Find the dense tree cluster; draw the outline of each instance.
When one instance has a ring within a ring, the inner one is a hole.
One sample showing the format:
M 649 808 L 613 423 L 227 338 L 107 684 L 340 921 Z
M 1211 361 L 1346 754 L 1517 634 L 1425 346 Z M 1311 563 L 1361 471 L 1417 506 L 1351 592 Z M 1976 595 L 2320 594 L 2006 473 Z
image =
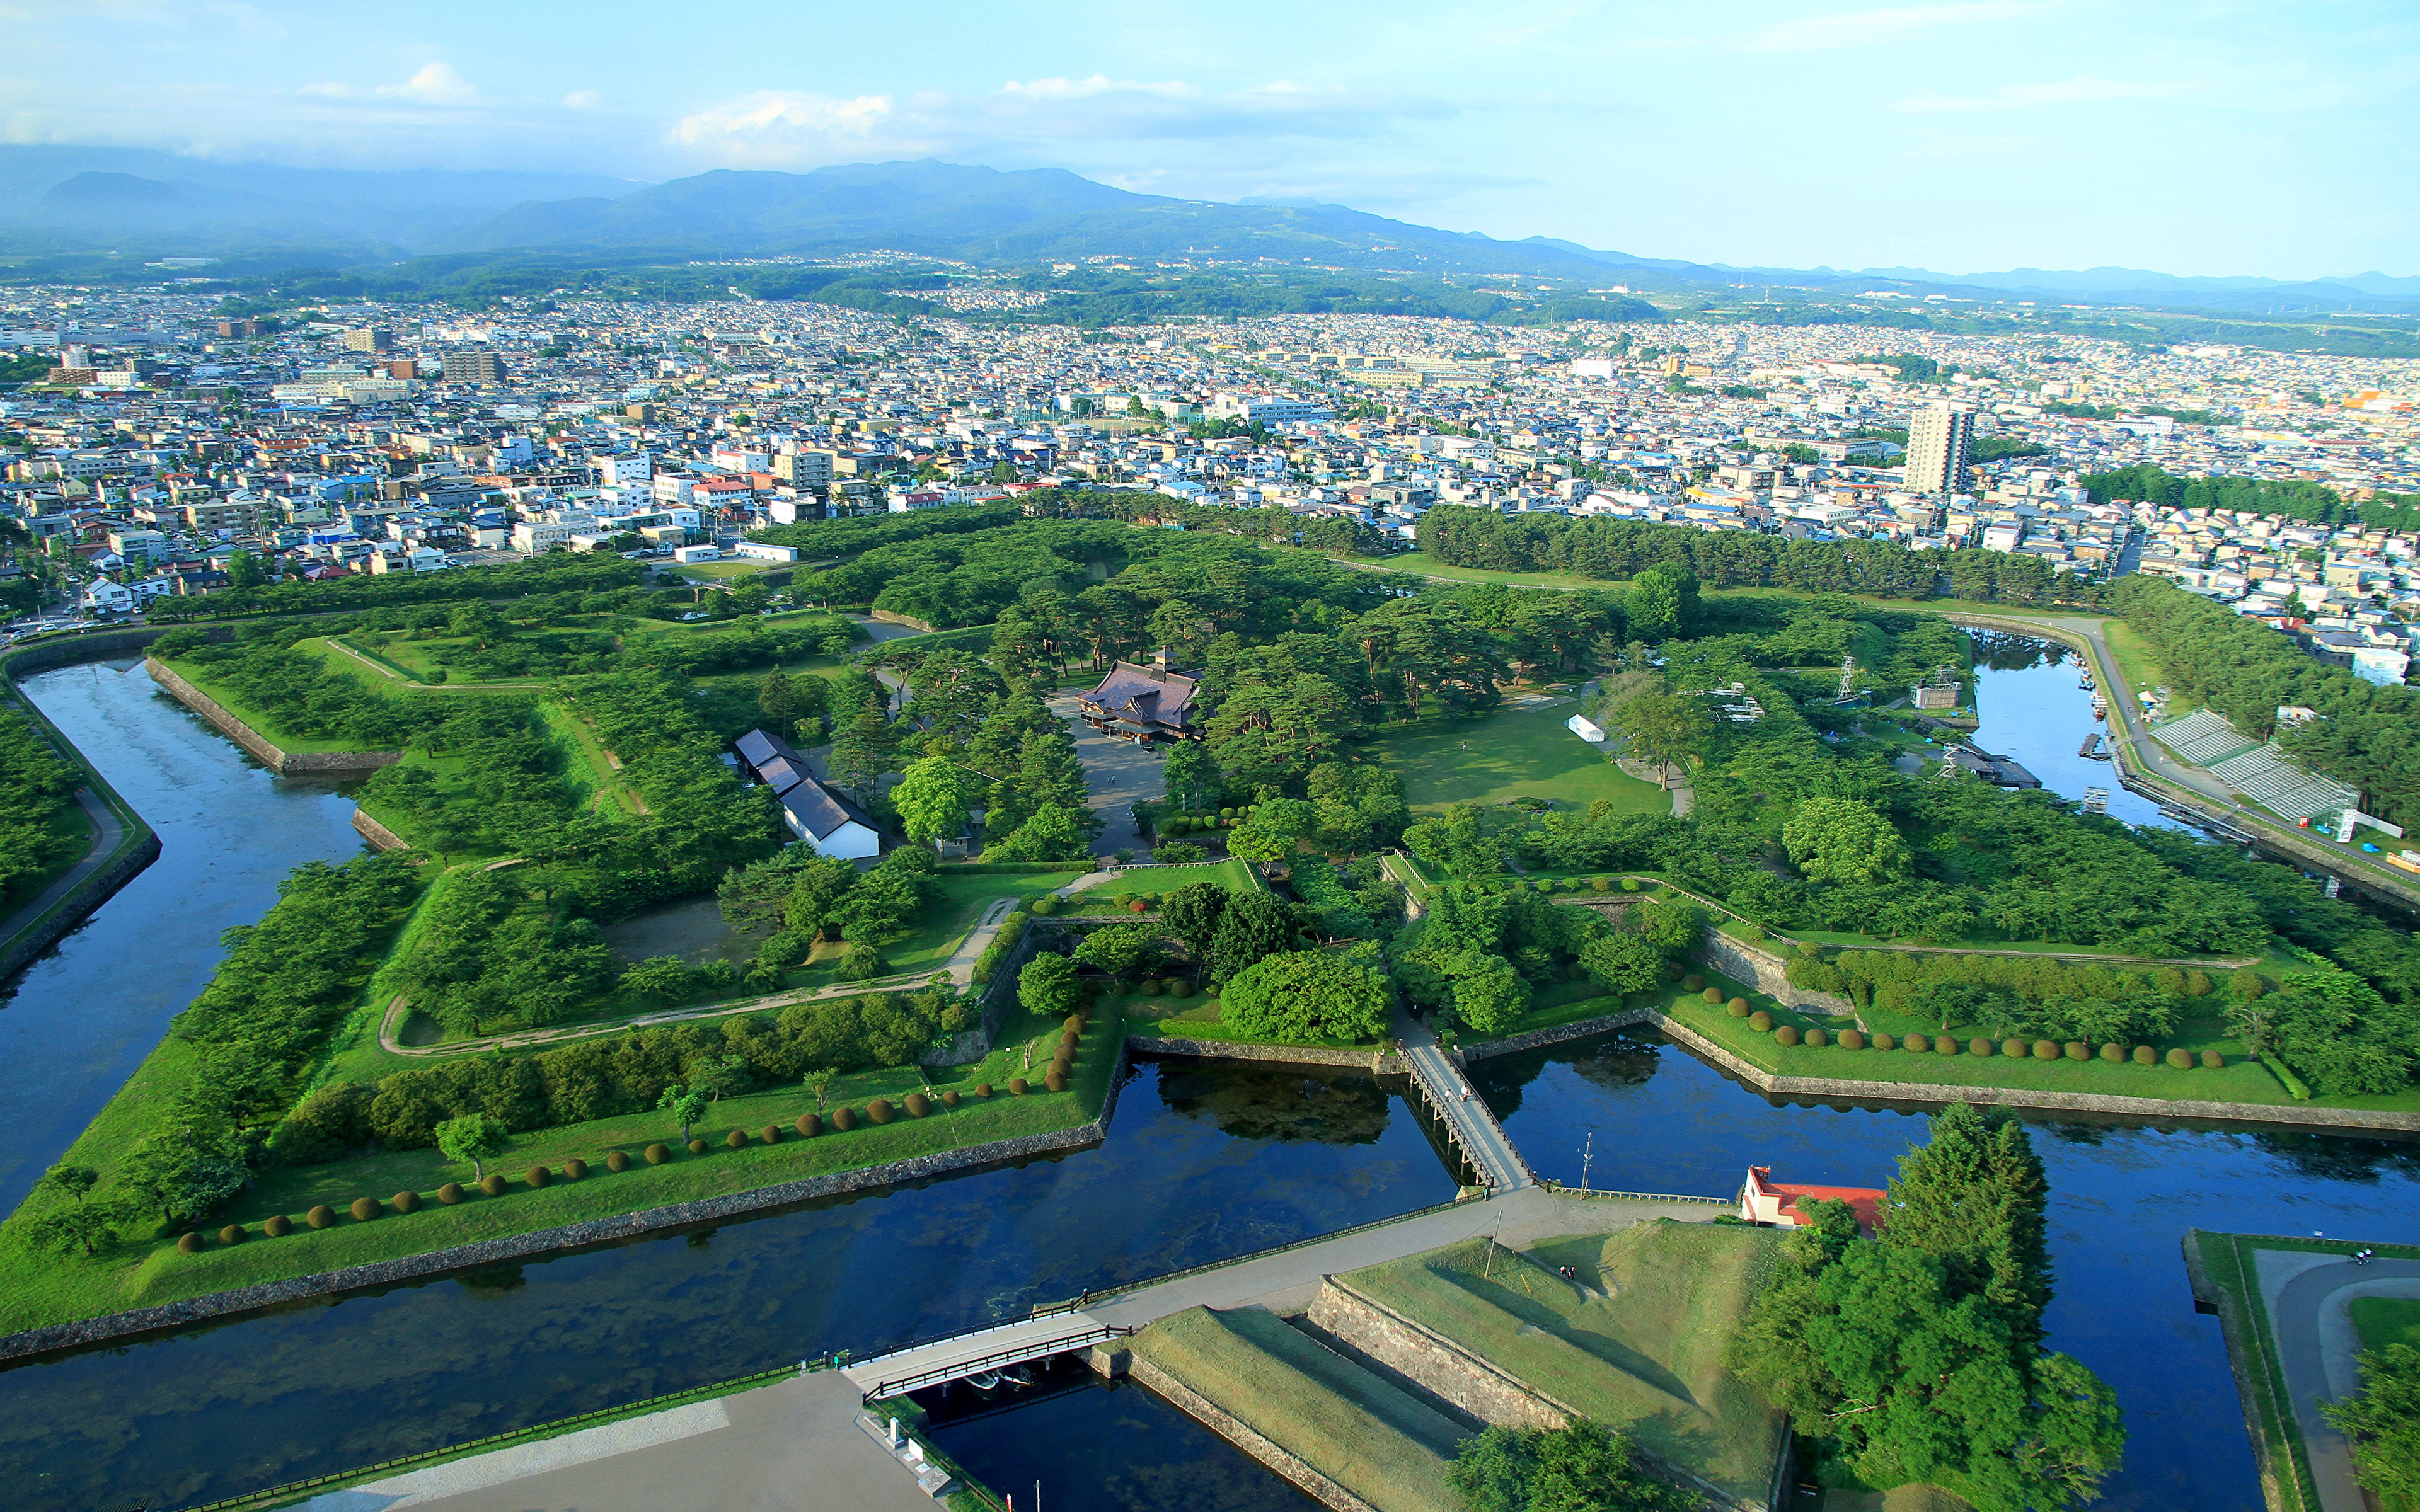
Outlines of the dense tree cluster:
M 547 905 L 513 872 L 468 871 L 442 877 L 418 913 L 411 949 L 398 961 L 394 984 L 415 1008 L 455 1034 L 474 1037 L 495 1025 L 541 1026 L 560 1021 L 605 990 L 613 978 L 612 958 L 595 923 Z
M 2420 514 L 2410 496 L 2383 495 L 2368 502 L 2354 503 L 2325 485 L 2305 481 L 2286 481 L 2232 476 L 2189 477 L 2170 473 L 2154 463 L 2142 463 L 2085 476 L 2082 481 L 2094 501 L 2129 501 L 2187 510 L 2205 509 L 2268 515 L 2334 526 L 2363 524 L 2378 529 L 2409 530 L 2420 524 Z
M 2132 576 L 2113 588 L 2113 601 L 2127 621 L 2157 652 L 2169 685 L 2194 702 L 2205 702 L 2251 736 L 2265 737 L 2276 731 L 2279 708 L 2303 704 L 2323 717 L 2285 731 L 2278 741 L 2290 757 L 2363 791 L 2365 809 L 2406 827 L 2420 827 L 2420 695 L 2404 686 L 2372 686 L 2344 668 L 2316 660 L 2285 634 L 2159 579 Z
M 1705 1504 L 1699 1493 L 1653 1476 L 1635 1466 L 1627 1438 L 1587 1419 L 1554 1429 L 1521 1429 L 1494 1426 L 1465 1441 L 1448 1470 L 1448 1480 L 1468 1512 L 1686 1512 Z
M 1610 991 L 1627 991 L 1652 984 L 1663 975 L 1660 956 L 1635 960 L 1627 948 L 1601 944 L 1618 933 L 1597 910 L 1561 906 L 1529 889 L 1504 891 L 1459 882 L 1431 893 L 1424 916 L 1404 924 L 1388 950 L 1397 982 L 1414 1004 L 1437 1007 L 1481 1034 L 1503 1034 L 1528 1010 L 1535 990 L 1580 974 L 1592 975 Z M 1692 921 L 1683 950 L 1695 948 L 1698 930 Z
M 1248 1033 L 1294 1040 L 1317 1038 L 1366 1042 L 1384 1031 L 1392 1010 L 1393 993 L 1378 946 L 1373 941 L 1338 950 L 1282 951 L 1266 956 L 1231 977 L 1223 989 L 1221 1021 Z
M 58 819 L 75 806 L 74 794 L 81 781 L 78 772 L 23 718 L 0 715 L 0 900 L 13 905 L 20 895 L 33 888 L 56 864 L 80 851 L 81 839 L 58 833 Z
M 455 714 L 457 701 L 447 696 L 388 697 L 320 656 L 296 648 L 298 642 L 327 632 L 325 627 L 282 621 L 244 626 L 245 634 L 231 642 L 209 643 L 200 630 L 177 630 L 160 638 L 149 650 L 159 659 L 186 666 L 274 723 L 271 733 L 315 740 L 341 740 L 363 751 L 401 749 L 418 733 L 440 726 Z
M 296 580 L 249 587 L 232 587 L 206 594 L 156 599 L 146 613 L 153 623 L 280 614 L 354 612 L 380 607 L 470 599 L 514 599 L 532 594 L 587 593 L 634 585 L 648 576 L 649 568 L 612 553 L 545 553 L 520 563 L 422 573 L 391 573 L 314 581 Z
M 1792 1233 L 1735 1347 L 1737 1367 L 1831 1458 L 1869 1487 L 1938 1484 L 1987 1512 L 2029 1512 L 2089 1501 L 2121 1458 L 2125 1433 L 2114 1393 L 2078 1361 L 2041 1349 L 2052 1281 L 2045 1238 L 2046 1180 L 2021 1123 L 2010 1118 L 1994 1122 L 1962 1103 L 1934 1114 L 1931 1143 L 1903 1158 L 1877 1237 L 1860 1238 L 1856 1217 L 1843 1202 L 1816 1202 L 1813 1227 Z

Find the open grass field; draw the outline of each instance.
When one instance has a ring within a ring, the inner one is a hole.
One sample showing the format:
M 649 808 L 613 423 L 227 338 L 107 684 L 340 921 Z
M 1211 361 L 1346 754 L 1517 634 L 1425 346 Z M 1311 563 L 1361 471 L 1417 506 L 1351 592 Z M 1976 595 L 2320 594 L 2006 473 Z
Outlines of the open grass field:
M 1263 1309 L 1243 1309 L 1220 1314 L 1197 1307 L 1157 1321 L 1131 1340 L 1133 1352 L 1367 1502 L 1388 1512 L 1461 1512 L 1462 1502 L 1445 1482 L 1445 1470 L 1466 1432 L 1460 1425 Z
M 435 1188 L 471 1175 L 432 1149 L 359 1153 L 324 1165 L 271 1168 L 209 1224 L 209 1246 L 197 1256 L 179 1254 L 168 1230 L 132 1234 L 96 1258 L 62 1260 L 14 1243 L 0 1246 L 0 1334 L 677 1203 L 1078 1125 L 1095 1117 L 1118 1057 L 1124 1021 L 1103 1011 L 1089 1025 L 1068 1091 L 1013 1096 L 1005 1086 L 1031 1052 L 1039 1066 L 1057 1039 L 1058 1025 L 1014 1013 L 999 1045 L 982 1063 L 931 1072 L 933 1088 L 960 1090 L 963 1105 L 913 1118 L 802 1139 L 788 1126 L 816 1103 L 809 1088 L 777 1088 L 725 1099 L 691 1132 L 710 1143 L 705 1157 L 680 1150 L 660 1167 L 637 1159 L 649 1142 L 675 1143 L 677 1131 L 653 1112 L 521 1134 L 489 1167 L 515 1178 L 501 1196 L 473 1194 L 457 1208 L 437 1203 Z M 151 1103 L 175 1095 L 190 1076 L 189 1051 L 174 1039 L 164 1041 L 70 1149 L 66 1159 L 109 1172 L 145 1127 Z M 899 1097 L 923 1084 L 913 1068 L 892 1068 L 840 1078 L 829 1088 L 830 1106 L 862 1106 L 875 1096 Z M 260 1236 L 260 1221 L 281 1211 L 295 1221 L 295 1232 L 276 1241 Z M 337 1221 L 316 1232 L 301 1221 L 319 1202 L 337 1210 Z M 364 1196 L 381 1200 L 379 1217 L 356 1222 L 346 1210 Z M 421 1195 L 420 1211 L 397 1214 L 384 1200 L 404 1190 Z M 555 1169 L 552 1184 L 533 1190 L 519 1178 L 539 1164 Z M 608 1173 L 603 1159 L 617 1148 L 634 1157 L 629 1171 Z M 251 1237 L 232 1245 L 215 1239 L 220 1226 L 244 1224 Z M 586 1160 L 590 1174 L 579 1182 L 562 1178 L 562 1162 Z M 728 1149 L 722 1139 L 735 1129 L 751 1136 L 744 1149 Z M 759 1131 L 768 1124 L 783 1130 L 778 1143 L 764 1144 Z M 991 1099 L 970 1095 L 985 1080 L 996 1085 Z
M 2151 646 L 2140 634 L 2122 622 L 2112 620 L 2104 626 L 2103 635 L 2128 686 L 2130 694 L 2152 691 L 2167 685 L 2166 674 Z M 2189 711 L 2188 705 L 2172 705 L 2172 714 L 2179 715 Z
M 1233 857 L 1195 865 L 1127 870 L 1068 897 L 1060 912 L 1082 915 L 1118 912 L 1122 909 L 1113 900 L 1118 893 L 1139 894 L 1147 892 L 1163 897 L 1191 884 L 1208 882 L 1237 890 L 1254 890 L 1258 885 L 1247 863 Z M 1072 876 L 1056 881 L 1048 887 L 1037 885 L 1028 889 L 1032 892 L 1046 891 L 1073 880 Z
M 1642 1449 L 1744 1498 L 1762 1499 L 1783 1444 L 1782 1418 L 1730 1370 L 1725 1358 L 1745 1312 L 1761 1283 L 1780 1237 L 1755 1227 L 1654 1220 L 1615 1233 L 1545 1241 L 1520 1254 L 1479 1239 L 1342 1275 L 1336 1280 L 1516 1376 L 1540 1392 L 1631 1435 Z M 1558 1274 L 1559 1265 L 1573 1268 L 1576 1282 Z
M 2386 1297 L 2355 1298 L 2350 1304 L 2350 1316 L 2365 1350 L 2381 1350 L 2396 1343 L 2420 1348 L 2420 1299 Z
M 1600 748 L 1572 733 L 1563 722 L 1581 708 L 1575 700 L 1544 708 L 1502 709 L 1479 719 L 1429 718 L 1382 733 L 1362 746 L 1359 753 L 1400 773 L 1414 809 L 1433 809 L 1457 803 L 1497 804 L 1520 796 L 1543 797 L 1583 809 L 1603 798 L 1618 812 L 1668 813 L 1670 796 L 1652 783 L 1631 778 L 1605 757 Z
M 899 972 L 939 969 L 993 903 L 1003 899 L 1023 900 L 1065 885 L 1081 873 L 1072 869 L 1064 872 L 1017 873 L 944 873 L 938 879 L 939 897 L 925 905 L 915 929 L 905 939 L 885 945 L 882 951 Z

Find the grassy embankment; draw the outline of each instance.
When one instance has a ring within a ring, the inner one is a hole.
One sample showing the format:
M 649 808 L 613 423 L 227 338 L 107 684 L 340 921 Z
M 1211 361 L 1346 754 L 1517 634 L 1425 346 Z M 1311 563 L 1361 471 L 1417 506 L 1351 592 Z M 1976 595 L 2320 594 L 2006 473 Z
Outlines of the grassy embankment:
M 1445 1471 L 1466 1431 L 1460 1424 L 1264 1310 L 1215 1312 L 1196 1307 L 1156 1321 L 1132 1340 L 1133 1353 L 1363 1500 L 1388 1512 L 1458 1512 L 1463 1503 L 1446 1483 Z
M 1999 1053 L 1995 1025 L 1954 1023 L 1947 1031 L 1961 1047 L 1955 1054 L 1779 1044 L 1773 1033 L 1755 1030 L 1748 1020 L 1730 1018 L 1727 1008 L 1681 988 L 1632 995 L 1633 1004 L 1652 1004 L 1674 1020 L 1768 1074 L 1843 1080 L 2008 1088 L 2033 1091 L 2329 1109 L 2420 1111 L 2420 1089 L 2379 1096 L 2316 1098 L 2299 1104 L 2279 1080 L 2247 1055 L 2214 1015 L 2191 1018 L 2153 1047 L 2164 1057 L 2167 1049 L 2217 1050 L 2226 1058 L 2223 1068 L 2178 1070 L 2164 1064 L 2109 1063 L 2095 1054 L 2087 1060 L 2016 1058 Z M 1775 1026 L 1836 1030 L 1852 1021 L 1798 1011 L 1724 976 L 1699 969 L 1710 986 L 1772 1015 Z M 1934 1037 L 1943 1032 L 1940 1023 L 1870 1010 L 1861 1016 L 1870 1028 L 1900 1038 L 1910 1032 Z M 1977 1038 L 1993 1038 L 1995 1047 L 1989 1056 L 1976 1056 L 1966 1046 Z
M 1778 1235 L 1754 1227 L 1653 1220 L 1614 1233 L 1547 1240 L 1517 1253 L 1479 1239 L 1341 1275 L 1341 1285 L 1448 1338 L 1548 1396 L 1627 1434 L 1646 1452 L 1740 1497 L 1760 1499 L 1770 1483 L 1781 1432 L 1781 1417 L 1727 1366 L 1729 1347 L 1778 1245 Z
M 168 661 L 168 667 L 271 745 L 291 754 L 317 754 L 361 749 L 360 744 L 341 738 L 303 736 L 284 729 L 274 717 L 245 702 L 241 696 L 211 679 L 207 669 L 189 661 Z M 354 678 L 366 687 L 369 679 Z
M 172 1232 L 122 1242 L 95 1259 L 60 1260 L 11 1245 L 0 1249 L 0 1333 L 8 1333 L 705 1198 L 1079 1125 L 1098 1116 L 1124 1030 L 1112 1005 L 1096 1013 L 1087 1029 L 1069 1090 L 1012 1096 L 1006 1083 L 1023 1073 L 1029 1050 L 1038 1073 L 1057 1038 L 1058 1024 L 1014 1013 L 999 1046 L 981 1063 L 932 1072 L 933 1113 L 876 1127 L 862 1120 L 862 1109 L 876 1097 L 900 1098 L 929 1084 L 911 1067 L 871 1071 L 835 1079 L 826 1106 L 860 1109 L 859 1128 L 800 1139 L 789 1125 L 817 1104 L 811 1088 L 776 1088 L 723 1099 L 692 1132 L 710 1145 L 704 1157 L 681 1151 L 664 1114 L 651 1112 L 520 1134 L 488 1167 L 513 1178 L 501 1196 L 472 1191 L 461 1206 L 440 1205 L 435 1189 L 471 1176 L 431 1149 L 357 1154 L 321 1165 L 270 1167 L 209 1224 L 210 1243 L 200 1255 L 179 1254 Z M 191 1050 L 166 1039 L 80 1137 L 65 1158 L 109 1172 L 147 1127 L 152 1104 L 172 1096 L 191 1078 Z M 288 1216 L 296 1229 L 284 1239 L 263 1238 L 260 1224 L 274 1213 Z M 323 1203 L 336 1211 L 333 1226 L 316 1232 L 302 1224 L 308 1210 Z M 676 1146 L 669 1163 L 652 1167 L 638 1157 L 656 1141 Z M 531 1190 L 520 1177 L 539 1165 L 554 1170 L 551 1185 Z M 387 1199 L 407 1190 L 421 1196 L 419 1211 L 398 1214 Z M 360 1196 L 379 1200 L 376 1217 L 356 1222 L 347 1210 Z M 617 1149 L 634 1158 L 628 1172 L 607 1172 L 604 1158 Z M 223 1225 L 242 1224 L 248 1237 L 230 1245 L 214 1237 Z M 575 1157 L 589 1163 L 585 1180 L 565 1180 L 562 1164 Z M 937 1094 L 954 1088 L 964 1099 L 956 1110 L 940 1106 Z M 750 1137 L 745 1149 L 727 1149 L 724 1136 L 737 1130 Z M 984 1081 L 995 1086 L 989 1100 L 971 1095 Z M 763 1143 L 765 1126 L 780 1129 L 778 1143 Z

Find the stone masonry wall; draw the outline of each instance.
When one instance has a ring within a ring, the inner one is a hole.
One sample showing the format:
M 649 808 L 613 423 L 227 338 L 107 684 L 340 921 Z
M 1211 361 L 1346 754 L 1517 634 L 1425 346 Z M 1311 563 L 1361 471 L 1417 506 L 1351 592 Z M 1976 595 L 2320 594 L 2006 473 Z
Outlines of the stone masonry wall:
M 276 747 L 159 659 L 146 656 L 146 669 L 160 685 L 273 771 L 288 776 L 318 772 L 343 772 L 373 770 L 401 762 L 401 751 L 288 753 Z
M 1497 1367 L 1351 1288 L 1337 1276 L 1326 1277 L 1309 1310 L 1310 1322 L 1410 1380 L 1484 1424 L 1519 1428 L 1560 1428 L 1576 1415 Z
M 1790 1007 L 1831 1014 L 1848 1014 L 1854 1011 L 1849 1001 L 1836 995 L 1802 989 L 1791 983 L 1786 977 L 1786 961 L 1776 953 L 1756 948 L 1709 926 L 1695 958 L 1712 968 L 1757 989 Z

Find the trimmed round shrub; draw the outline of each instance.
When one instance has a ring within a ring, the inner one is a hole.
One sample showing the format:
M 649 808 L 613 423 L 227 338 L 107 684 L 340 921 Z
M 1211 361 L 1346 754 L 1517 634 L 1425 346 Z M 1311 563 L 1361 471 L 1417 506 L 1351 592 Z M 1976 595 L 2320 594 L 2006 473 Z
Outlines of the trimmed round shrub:
M 466 1199 L 467 1194 L 459 1183 L 450 1181 L 441 1185 L 436 1194 L 441 1204 L 448 1206 L 458 1205 Z
M 1047 1069 L 1046 1074 L 1055 1074 L 1063 1079 L 1071 1072 L 1073 1065 L 1071 1060 L 1063 1056 L 1053 1059 Z
M 305 1214 L 304 1221 L 313 1230 L 322 1230 L 332 1226 L 335 1221 L 335 1215 L 333 1210 L 324 1204 L 312 1207 Z
M 2225 1068 L 2226 1058 L 2223 1053 L 2214 1049 L 2206 1049 L 2199 1054 L 2200 1065 L 2205 1069 L 2216 1070 Z
M 944 1090 L 940 1095 L 940 1101 L 945 1107 L 954 1108 L 961 1104 L 961 1097 L 959 1092 L 953 1088 Z
M 264 1237 L 274 1238 L 285 1237 L 291 1233 L 293 1226 L 291 1220 L 284 1214 L 274 1214 L 265 1221 L 262 1227 Z M 458 1187 L 455 1189 L 458 1199 Z
M 1721 988 L 1711 986 L 1704 988 L 1700 995 L 1704 1001 L 1710 1004 L 1719 1004 L 1726 1000 Z
M 2193 1069 L 2196 1061 L 2192 1052 L 2180 1048 L 2170 1048 L 2164 1058 L 2170 1069 L 2182 1070 Z
M 1800 1033 L 1794 1026 L 1785 1025 L 1773 1031 L 1776 1042 L 1786 1046 L 1794 1045 L 1800 1042 Z
M 1038 917 L 1049 917 L 1055 913 L 1059 904 L 1059 900 L 1055 895 L 1046 894 L 1034 900 L 1029 910 L 1032 915 Z
M 206 1241 L 199 1232 L 187 1232 L 178 1239 L 176 1247 L 180 1254 L 191 1255 L 202 1252 L 206 1245 Z
M 552 1178 L 552 1172 L 550 1167 L 543 1165 L 533 1165 L 524 1174 L 523 1180 L 527 1186 L 533 1189 L 542 1188 L 549 1184 Z
M 618 1174 L 627 1171 L 630 1164 L 630 1159 L 628 1153 L 622 1150 L 617 1149 L 608 1153 L 604 1163 L 608 1172 Z
M 1838 1047 L 1848 1050 L 1860 1050 L 1866 1047 L 1865 1036 L 1858 1030 L 1852 1028 L 1839 1031 L 1836 1041 Z
M 1080 1042 L 1080 1036 L 1071 1031 L 1063 1035 L 1060 1043 L 1060 1047 L 1056 1054 L 1063 1057 L 1073 1058 Z
M 2148 1066 L 2155 1064 L 2158 1057 L 2153 1048 L 2147 1045 L 2138 1045 L 2133 1050 L 2132 1058 L 2135 1064 Z
M 726 1147 L 733 1149 L 745 1149 L 748 1143 L 748 1136 L 743 1131 L 735 1129 L 727 1134 L 724 1140 Z
M 1060 1063 L 1054 1062 L 1051 1068 L 1046 1072 L 1045 1087 L 1050 1092 L 1063 1092 L 1067 1086 L 1067 1077 Z
M 994 1095 L 994 1089 L 992 1084 L 987 1082 L 977 1084 L 973 1090 L 974 1095 L 979 1098 L 987 1100 Z
M 417 1211 L 421 1204 L 421 1196 L 416 1190 L 407 1190 L 396 1193 L 391 1199 L 391 1204 L 398 1213 L 411 1213 Z
M 1627 892 L 1636 892 L 1639 890 L 1640 885 L 1637 879 L 1631 877 L 1623 877 L 1620 884 L 1621 889 Z
M 1610 890 L 1610 883 L 1608 878 L 1602 876 L 1590 878 L 1590 887 L 1596 892 L 1603 893 Z
M 1771 1013 L 1759 1010 L 1750 1016 L 1748 1022 L 1751 1028 L 1759 1033 L 1769 1032 L 1773 1027 L 1774 1023 Z
M 220 1231 L 219 1237 L 221 1243 L 233 1244 L 239 1243 L 248 1237 L 247 1230 L 240 1224 L 232 1224 L 225 1227 Z
M 2101 1060 L 2111 1063 L 2122 1063 L 2127 1057 L 2127 1053 L 2124 1047 L 2115 1042 L 2104 1042 L 2099 1053 Z
M 583 1160 L 574 1158 L 566 1161 L 562 1173 L 566 1180 L 576 1181 L 584 1180 L 589 1172 L 589 1167 Z
M 779 1125 L 768 1124 L 760 1130 L 759 1136 L 761 1142 L 767 1145 L 778 1144 L 781 1140 L 782 1131 Z
M 1810 1047 L 1823 1048 L 1830 1041 L 1826 1031 L 1820 1027 L 1811 1027 L 1804 1034 L 1804 1042 Z
M 1221 807 L 1218 811 L 1218 817 L 1221 819 L 1232 819 L 1236 817 L 1238 810 L 1233 807 Z
M 1987 1057 L 1994 1054 L 1996 1047 L 1991 1040 L 1979 1037 L 1970 1040 L 1967 1047 L 1970 1054 L 1978 1057 Z
M 1742 925 L 1741 936 L 1751 943 L 1764 943 L 1771 937 L 1761 927 L 1751 924 Z
M 1686 991 L 1695 992 L 1702 990 L 1706 985 L 1705 978 L 1695 973 L 1683 976 L 1683 986 Z
M 1871 1047 L 1881 1051 L 1889 1051 L 1896 1048 L 1896 1042 L 1893 1036 L 1886 1032 L 1874 1032 L 1871 1037 Z
M 845 1106 L 833 1110 L 831 1117 L 831 1127 L 838 1132 L 850 1132 L 856 1125 L 858 1116 L 854 1109 Z
M 905 1102 L 905 1109 L 911 1118 L 921 1119 L 928 1116 L 932 1109 L 931 1101 L 922 1092 L 908 1094 Z
M 689 1152 L 693 1156 L 703 1156 L 708 1154 L 711 1148 L 704 1138 L 695 1138 L 690 1141 L 688 1147 Z
M 1919 1053 L 1928 1053 L 1931 1048 L 1930 1039 L 1926 1034 L 1919 1032 L 1907 1034 L 1901 1042 L 1907 1050 Z
M 2062 1052 L 2060 1045 L 2045 1039 L 2036 1041 L 2031 1047 L 2034 1058 L 2044 1061 L 2049 1061 L 2060 1058 Z
M 1142 915 L 1148 913 L 1148 905 L 1140 900 L 1134 900 L 1125 905 L 1128 912 L 1138 915 Z
M 1021 1097 L 1027 1095 L 1030 1090 L 1030 1083 L 1023 1077 L 1012 1078 L 1009 1084 L 1009 1089 L 1012 1095 Z
M 1069 1014 L 1063 1022 L 1063 1038 L 1071 1038 L 1080 1035 L 1086 1026 L 1086 1017 L 1080 1012 Z
M 1933 1041 L 1934 1053 L 1945 1056 L 1955 1056 L 1963 1053 L 1963 1048 L 1953 1037 L 1947 1035 L 1935 1035 Z
M 877 1125 L 890 1123 L 895 1116 L 896 1108 L 888 1099 L 877 1098 L 869 1103 L 866 1110 L 869 1119 Z
M 2025 1041 L 2011 1038 L 2003 1041 L 1999 1047 L 2000 1054 L 2010 1058 L 2024 1058 L 2031 1053 L 2031 1046 Z
M 1138 990 L 1141 996 L 1162 996 L 1166 991 L 1166 982 L 1160 979 L 1144 979 L 1140 984 Z
M 801 1137 L 815 1137 L 821 1131 L 821 1120 L 816 1114 L 811 1112 L 802 1114 L 794 1121 L 793 1127 Z
M 2077 1061 L 2085 1061 L 2089 1059 L 2092 1054 L 2087 1044 L 2081 1041 L 2067 1041 L 2063 1047 L 2065 1058 Z
M 1168 995 L 1179 999 L 1188 998 L 1193 995 L 1194 987 L 1190 980 L 1184 979 L 1174 979 L 1170 981 L 1168 988 Z
M 1751 1011 L 1750 1006 L 1744 998 L 1732 998 L 1727 1006 L 1728 1015 L 1734 1019 L 1744 1019 L 1749 1016 Z
M 660 1165 L 672 1159 L 670 1149 L 662 1143 L 652 1143 L 644 1150 L 644 1157 L 650 1165 Z
M 489 1173 L 478 1182 L 479 1189 L 486 1195 L 491 1197 L 501 1196 L 506 1189 L 506 1179 L 500 1173 Z

